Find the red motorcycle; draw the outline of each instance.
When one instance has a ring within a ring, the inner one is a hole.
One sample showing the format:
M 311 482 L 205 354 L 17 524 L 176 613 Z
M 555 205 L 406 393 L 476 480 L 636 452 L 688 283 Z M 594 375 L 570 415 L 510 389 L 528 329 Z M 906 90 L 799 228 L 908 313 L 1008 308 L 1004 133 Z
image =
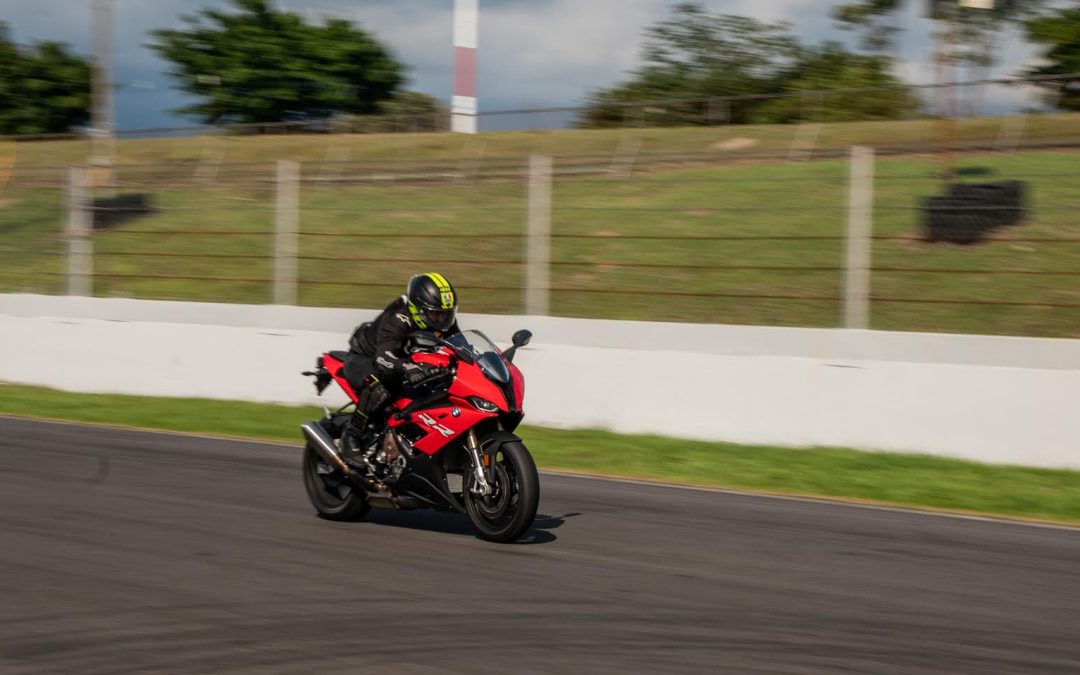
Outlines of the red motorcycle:
M 303 373 L 314 378 L 319 395 L 335 381 L 352 402 L 319 420 L 300 425 L 307 441 L 303 457 L 303 479 L 311 503 L 322 517 L 334 520 L 359 520 L 373 507 L 400 509 L 428 508 L 467 514 L 481 538 L 498 542 L 515 541 L 529 529 L 535 517 L 539 499 L 539 480 L 534 460 L 520 438 L 513 433 L 523 418 L 524 379 L 513 361 L 515 351 L 529 342 L 532 334 L 524 329 L 514 334 L 511 347 L 503 352 L 480 331 L 468 330 L 443 339 L 427 332 L 412 333 L 404 350 L 413 362 L 442 367 L 439 377 L 401 392 L 390 404 L 388 422 L 380 429 L 371 429 L 358 451 L 346 450 L 341 439 L 358 397 L 343 374 L 347 352 L 331 351 L 318 358 L 316 370 Z

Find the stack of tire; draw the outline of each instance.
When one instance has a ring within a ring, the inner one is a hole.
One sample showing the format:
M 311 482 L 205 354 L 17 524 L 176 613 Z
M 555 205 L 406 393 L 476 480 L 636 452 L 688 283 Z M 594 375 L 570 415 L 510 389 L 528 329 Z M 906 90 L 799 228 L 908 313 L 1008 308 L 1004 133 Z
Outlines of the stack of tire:
M 97 230 L 106 230 L 156 212 L 151 203 L 149 194 L 141 193 L 131 193 L 105 197 L 98 197 L 94 198 L 91 209 L 92 215 L 92 229 Z
M 931 242 L 948 242 L 964 244 L 978 243 L 995 230 L 1021 223 L 1027 216 L 1026 183 L 1022 181 L 1009 180 L 993 183 L 951 183 L 948 195 L 927 197 L 923 201 L 923 219 L 925 239 Z

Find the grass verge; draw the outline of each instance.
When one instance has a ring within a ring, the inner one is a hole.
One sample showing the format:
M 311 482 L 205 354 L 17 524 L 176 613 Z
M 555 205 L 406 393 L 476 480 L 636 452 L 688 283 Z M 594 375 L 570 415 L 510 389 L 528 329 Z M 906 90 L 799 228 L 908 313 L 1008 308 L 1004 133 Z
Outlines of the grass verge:
M 673 167 L 633 176 L 564 177 L 553 185 L 551 261 L 551 311 L 555 316 L 782 326 L 833 327 L 841 320 L 848 166 L 842 161 Z M 872 287 L 871 325 L 874 329 L 1080 338 L 1080 312 L 1072 311 L 1080 294 L 1080 224 L 1076 217 L 1080 154 L 1050 151 L 964 156 L 958 168 L 983 176 L 974 180 L 1021 179 L 1030 185 L 1030 210 L 1024 224 L 999 234 L 1009 239 L 975 245 L 929 244 L 903 238 L 921 233 L 920 199 L 941 191 L 935 162 L 919 157 L 881 158 L 876 166 Z M 463 311 L 522 314 L 524 274 L 521 233 L 528 195 L 521 181 L 491 180 L 468 184 L 441 182 L 303 186 L 300 217 L 299 303 L 306 306 L 382 308 L 409 274 L 432 266 L 451 276 L 462 295 Z M 251 178 L 242 186 L 180 184 L 151 188 L 157 213 L 94 234 L 94 295 L 105 297 L 255 303 L 272 301 L 273 196 L 268 183 Z M 60 292 L 65 258 L 60 190 L 28 187 L 0 194 L 0 292 Z
M 917 507 L 1080 524 L 1080 472 L 991 465 L 920 455 L 862 452 L 833 448 L 793 449 L 678 440 L 654 436 L 625 435 L 595 430 L 562 430 L 528 427 L 521 432 L 540 467 L 704 486 L 741 488 L 768 492 L 852 499 Z M 0 384 L 0 414 L 24 415 L 186 432 L 235 436 L 299 443 L 298 423 L 321 415 L 318 409 L 208 400 L 67 393 L 45 388 Z

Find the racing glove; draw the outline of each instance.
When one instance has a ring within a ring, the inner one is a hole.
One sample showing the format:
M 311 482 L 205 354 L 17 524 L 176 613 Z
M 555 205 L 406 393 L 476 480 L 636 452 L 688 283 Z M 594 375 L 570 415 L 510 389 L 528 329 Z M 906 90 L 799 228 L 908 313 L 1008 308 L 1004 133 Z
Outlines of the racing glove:
M 440 379 L 449 375 L 449 371 L 445 368 L 424 364 L 417 364 L 409 363 L 403 365 L 403 378 L 404 382 L 413 387 Z

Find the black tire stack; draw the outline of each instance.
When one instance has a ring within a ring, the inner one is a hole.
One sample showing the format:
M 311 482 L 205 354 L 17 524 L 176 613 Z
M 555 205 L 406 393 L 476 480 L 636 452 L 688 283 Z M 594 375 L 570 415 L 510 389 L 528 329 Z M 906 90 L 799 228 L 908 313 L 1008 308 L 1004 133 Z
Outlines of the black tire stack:
M 105 230 L 120 226 L 127 222 L 155 213 L 157 209 L 151 204 L 151 195 L 144 193 L 125 193 L 107 197 L 98 197 L 94 198 L 91 206 L 92 210 L 92 226 L 94 230 Z
M 966 244 L 977 243 L 997 229 L 1018 224 L 1024 220 L 1027 214 L 1026 185 L 1023 181 L 1009 180 L 992 183 L 956 183 L 949 185 L 949 195 L 928 197 L 923 200 L 923 209 L 925 240 L 932 242 L 948 242 Z

